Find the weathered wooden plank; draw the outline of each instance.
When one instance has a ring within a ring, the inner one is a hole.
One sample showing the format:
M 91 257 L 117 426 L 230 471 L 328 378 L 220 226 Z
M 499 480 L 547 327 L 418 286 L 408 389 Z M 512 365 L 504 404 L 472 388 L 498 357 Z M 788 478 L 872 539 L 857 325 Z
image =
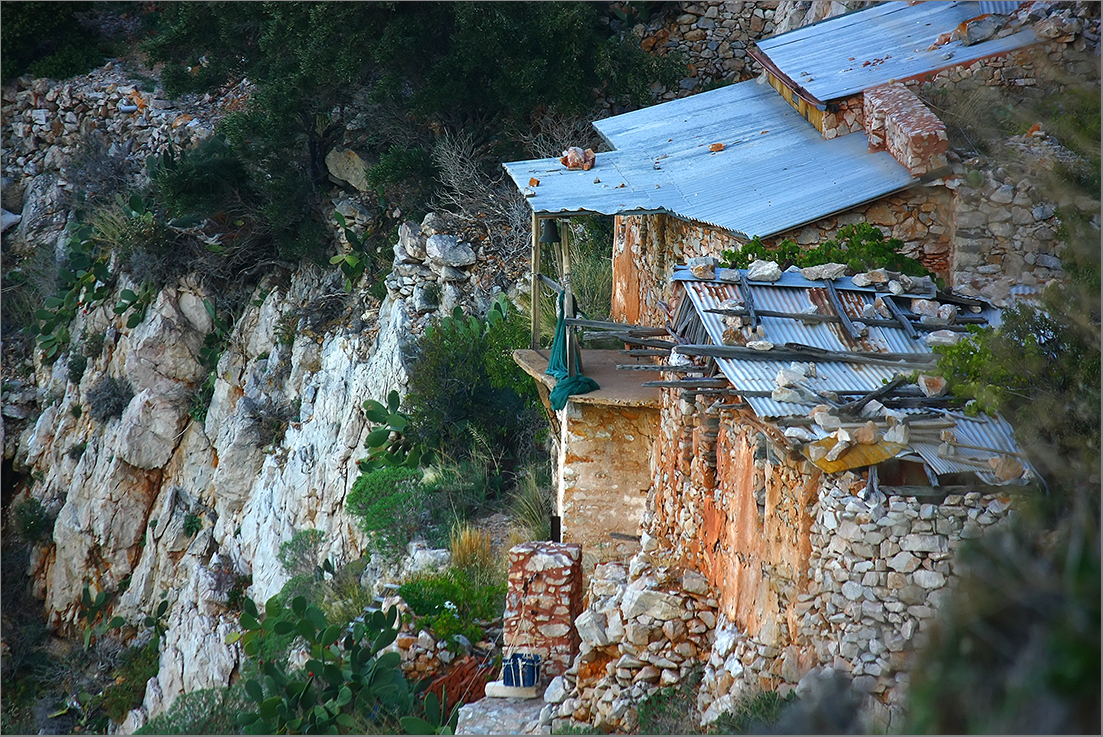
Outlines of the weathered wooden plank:
M 537 274 L 540 281 L 558 294 L 563 291 L 563 287 L 558 282 L 543 274 Z
M 633 365 L 617 365 L 616 370 L 643 371 L 681 373 L 703 372 L 707 370 L 707 367 L 695 366 L 681 366 L 665 365 L 643 364 L 637 364 Z
M 592 320 L 580 318 L 566 318 L 565 323 L 569 325 L 606 330 L 636 334 L 642 337 L 651 336 L 664 336 L 668 335 L 667 329 L 604 321 Z
M 725 379 L 693 379 L 689 380 L 655 381 L 648 382 L 644 382 L 640 385 L 646 387 L 671 388 L 678 388 L 682 389 L 699 388 L 705 389 L 714 388 L 722 388 L 728 386 L 729 382 Z
M 650 348 L 643 348 L 639 349 L 621 349 L 620 352 L 629 356 L 638 357 L 669 357 L 670 351 Z
M 671 342 L 658 340 L 653 338 L 648 338 L 636 337 L 626 333 L 619 333 L 610 331 L 602 336 L 613 338 L 629 344 L 639 345 L 657 348 L 674 348 L 676 344 Z
M 938 356 L 933 354 L 879 354 L 852 352 L 804 350 L 785 347 L 764 351 L 760 351 L 740 346 L 699 345 L 672 346 L 676 352 L 685 355 L 698 355 L 754 361 L 804 361 L 811 360 L 827 362 L 859 363 L 859 364 L 926 367 L 937 361 Z
M 912 323 L 903 313 L 899 306 L 890 298 L 886 296 L 881 299 L 887 306 L 889 310 L 893 315 L 897 322 L 903 329 L 909 338 L 915 339 L 919 336 Z
M 745 306 L 751 319 L 751 329 L 753 330 L 757 328 L 759 324 L 759 318 L 754 305 L 753 298 L 748 280 L 744 271 L 739 271 L 739 286 L 741 295 Z
M 839 407 L 840 411 L 846 413 L 857 413 L 867 404 L 874 399 L 878 399 L 890 393 L 908 380 L 904 377 L 898 376 L 886 384 L 868 393 L 860 398 L 844 404 Z

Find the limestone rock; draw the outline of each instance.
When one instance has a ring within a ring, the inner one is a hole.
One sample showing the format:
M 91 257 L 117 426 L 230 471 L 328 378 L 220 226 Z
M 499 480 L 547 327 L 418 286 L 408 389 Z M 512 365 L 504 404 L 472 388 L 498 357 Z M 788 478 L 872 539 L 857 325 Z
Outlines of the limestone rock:
M 605 616 L 588 608 L 574 620 L 575 627 L 582 641 L 598 648 L 610 644 L 606 632 L 606 620 Z
M 777 263 L 770 261 L 756 260 L 749 266 L 746 276 L 749 281 L 766 282 L 775 282 L 781 279 L 782 272 Z
M 626 618 L 631 619 L 643 614 L 658 620 L 666 620 L 680 618 L 682 611 L 681 602 L 677 597 L 657 591 L 647 590 L 634 590 L 630 589 L 625 593 L 622 605 L 622 610 Z
M 946 379 L 940 376 L 919 375 L 917 382 L 920 389 L 925 397 L 936 397 L 941 396 L 946 392 L 948 385 Z
M 938 317 L 939 303 L 931 300 L 923 299 L 913 299 L 911 302 L 911 309 L 916 315 Z
M 854 429 L 852 432 L 852 437 L 855 442 L 860 444 L 869 445 L 876 443 L 880 438 L 880 433 L 877 425 L 874 422 L 870 421 L 864 425 Z
M 894 570 L 903 573 L 909 573 L 915 570 L 920 564 L 920 560 L 910 553 L 906 551 L 901 551 L 891 558 L 886 564 Z
M 58 183 L 58 177 L 53 174 L 40 174 L 32 179 L 25 192 L 21 219 L 14 233 L 14 251 L 21 253 L 55 240 L 66 224 L 67 214 L 67 198 L 65 192 Z
M 940 588 L 945 585 L 946 580 L 944 575 L 938 572 L 924 569 L 918 569 L 913 574 L 913 579 L 917 585 L 927 589 L 935 589 Z
M 428 237 L 426 241 L 426 253 L 428 258 L 444 266 L 460 267 L 469 266 L 475 263 L 476 259 L 475 253 L 467 243 L 461 243 L 456 236 L 436 234 Z
M 405 262 L 421 262 L 426 258 L 425 243 L 422 233 L 422 226 L 412 221 L 406 221 L 399 228 L 399 238 L 395 248 L 396 259 L 399 258 L 399 249 L 401 248 Z
M 800 442 L 812 442 L 816 440 L 816 436 L 806 429 L 798 426 L 786 428 L 785 433 L 786 438 Z
M 552 679 L 544 693 L 544 701 L 549 704 L 557 704 L 562 703 L 569 694 L 563 676 L 557 676 Z
M 784 403 L 801 403 L 804 401 L 802 395 L 797 391 L 791 388 L 778 386 L 771 392 L 771 400 Z
M 890 427 L 883 435 L 884 442 L 889 443 L 893 443 L 907 445 L 910 439 L 910 435 L 907 426 L 903 424 L 898 424 Z
M 960 334 L 949 330 L 939 330 L 927 334 L 924 338 L 924 342 L 929 346 L 933 347 L 938 346 L 952 346 L 957 344 L 960 339 Z
M 362 192 L 368 192 L 372 189 L 366 177 L 367 168 L 364 162 L 358 154 L 352 150 L 340 148 L 334 148 L 326 155 L 325 163 L 330 176 L 339 181 L 347 184 Z
M 186 415 L 181 406 L 162 395 L 158 395 L 149 389 L 144 389 L 130 402 L 120 420 L 118 452 L 120 458 L 135 467 L 149 470 L 158 469 L 167 463 L 173 452 Z
M 708 593 L 709 589 L 708 580 L 698 572 L 691 569 L 688 569 L 683 572 L 682 581 L 682 588 L 689 593 L 704 595 Z
M 811 281 L 824 280 L 834 280 L 844 275 L 847 269 L 846 264 L 829 263 L 801 269 L 801 275 L 806 279 Z
M 22 220 L 22 216 L 11 212 L 5 209 L 0 209 L 0 233 L 5 232 L 16 225 Z

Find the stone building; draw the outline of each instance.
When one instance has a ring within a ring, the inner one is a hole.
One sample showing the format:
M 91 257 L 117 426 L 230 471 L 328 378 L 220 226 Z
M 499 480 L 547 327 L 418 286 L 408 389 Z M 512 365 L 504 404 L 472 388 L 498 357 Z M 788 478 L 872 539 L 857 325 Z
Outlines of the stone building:
M 597 154 L 593 169 L 570 169 L 558 159 L 513 162 L 505 166 L 539 220 L 588 213 L 614 214 L 612 320 L 663 334 L 673 299 L 674 268 L 696 257 L 716 257 L 756 236 L 769 246 L 788 239 L 809 247 L 832 237 L 845 225 L 868 222 L 903 242 L 903 254 L 917 259 L 967 297 L 981 297 L 1003 307 L 1013 290 L 1026 291 L 1060 274 L 1054 209 L 1028 181 L 971 186 L 948 164 L 946 127 L 911 91 L 915 86 L 966 77 L 990 86 L 1021 86 L 1055 74 L 1049 59 L 1070 36 L 1080 21 L 1059 16 L 1037 19 L 1024 9 L 1017 14 L 970 20 L 982 14 L 977 3 L 911 4 L 899 1 L 844 15 L 762 41 L 752 54 L 766 70 L 762 77 L 595 122 L 594 126 L 614 150 Z M 590 561 L 617 557 L 632 549 L 623 536 L 631 534 L 656 466 L 657 394 L 640 389 L 635 375 L 617 375 L 618 354 L 588 353 L 587 361 L 606 373 L 599 392 L 572 398 L 556 423 L 560 444 L 559 513 L 565 541 L 583 542 Z M 555 383 L 543 375 L 547 358 L 522 351 L 518 360 L 546 391 Z M 543 283 L 534 275 L 531 289 L 539 296 Z M 802 59 L 815 59 L 814 72 L 802 68 Z M 1024 147 L 1045 142 L 1037 137 L 1024 139 Z M 872 31 L 878 42 L 866 49 Z
M 567 316 L 569 328 L 603 332 L 626 343 L 626 351 L 581 351 L 580 371 L 600 384 L 599 392 L 574 396 L 554 415 L 560 451 L 558 507 L 563 542 L 579 542 L 592 565 L 586 609 L 578 619 L 580 655 L 548 692 L 548 716 L 624 730 L 634 727 L 634 704 L 648 693 L 704 668 L 698 706 L 708 722 L 749 689 L 793 689 L 808 673 L 825 668 L 850 674 L 886 727 L 906 688 L 912 656 L 951 581 L 955 547 L 1010 513 L 1012 489 L 1037 486 L 1037 478 L 1002 418 L 967 417 L 933 374 L 933 346 L 955 344 L 969 324 L 999 324 L 999 307 L 1060 274 L 1053 209 L 1026 181 L 967 184 L 949 158 L 945 126 L 912 92 L 919 85 L 972 78 L 987 86 L 1029 86 L 1049 73 L 1047 63 L 1079 34 L 1078 21 L 1015 4 L 925 4 L 887 3 L 765 40 L 750 54 L 766 69 L 763 77 L 599 121 L 594 126 L 613 150 L 597 153 L 592 168 L 569 168 L 570 158 L 515 162 L 505 167 L 534 210 L 533 294 L 560 286 L 540 276 L 539 220 L 589 213 L 614 214 L 612 321 L 603 325 Z M 757 237 L 770 246 L 788 238 L 810 247 L 861 221 L 872 223 L 954 288 L 940 292 L 932 281 L 881 270 L 848 275 L 843 264 L 787 271 L 761 261 L 744 270 L 722 268 L 717 257 Z M 535 344 L 515 358 L 548 392 L 547 357 Z M 640 543 L 619 546 L 637 529 Z

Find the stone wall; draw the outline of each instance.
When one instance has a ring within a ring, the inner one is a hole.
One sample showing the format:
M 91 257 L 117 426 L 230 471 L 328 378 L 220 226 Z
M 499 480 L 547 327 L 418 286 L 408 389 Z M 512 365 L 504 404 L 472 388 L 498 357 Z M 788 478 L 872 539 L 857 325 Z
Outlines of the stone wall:
M 543 719 L 554 728 L 587 722 L 602 730 L 635 730 L 638 726 L 637 704 L 660 688 L 676 684 L 700 667 L 705 653 L 709 650 L 717 603 L 709 589 L 707 580 L 695 571 L 673 566 L 666 559 L 647 553 L 658 549 L 652 537 L 626 567 L 623 563 L 610 563 L 596 567 L 588 592 L 588 608 L 575 620 L 581 640 L 580 652 L 569 670 L 551 682 L 544 696 L 549 705 Z
M 937 612 L 949 592 L 954 576 L 954 555 L 964 540 L 974 538 L 1009 514 L 1010 498 L 1006 495 L 971 493 L 935 499 L 864 494 L 867 481 L 850 472 L 826 477 L 818 490 L 809 540 L 811 553 L 805 578 L 798 582 L 793 610 L 796 626 L 790 628 L 788 639 L 770 642 L 750 634 L 728 617 L 719 624 L 698 701 L 706 722 L 728 709 L 743 693 L 763 689 L 788 691 L 813 669 L 828 669 L 851 676 L 857 689 L 872 696 L 869 706 L 889 724 L 903 703 L 916 650 L 923 644 Z
M 1041 131 L 1008 139 L 1008 149 L 1015 152 L 1016 166 L 988 168 L 971 161 L 977 168 L 964 164 L 954 165 L 954 177 L 947 177 L 947 187 L 953 190 L 953 233 L 951 245 L 953 285 L 964 294 L 976 293 L 999 303 L 1006 298 L 1011 284 L 1041 284 L 1062 274 L 1060 258 L 1061 248 L 1057 235 L 1060 225 L 1057 208 L 1099 212 L 1099 202 L 1075 196 L 1061 189 L 1045 191 L 1054 168 L 1061 164 L 1074 168 L 1078 165 L 1077 157 Z
M 1045 95 L 1043 88 L 1056 83 L 1059 90 L 1070 83 L 1079 85 L 1087 81 L 1099 81 L 1099 18 L 1084 20 L 1080 27 L 1087 30 L 1092 38 L 1079 31 L 1074 36 L 1063 41 L 1056 40 L 1008 53 L 986 57 L 965 65 L 953 66 L 936 72 L 898 81 L 915 90 L 936 90 L 951 89 L 957 92 L 967 92 L 984 87 L 997 88 L 1014 100 L 1039 99 Z
M 531 542 L 516 546 L 509 551 L 510 564 L 503 636 L 506 655 L 518 652 L 539 654 L 542 659 L 541 677 L 544 682 L 567 671 L 581 641 L 573 623 L 582 611 L 583 583 L 580 545 L 546 542 Z
M 235 87 L 220 98 L 188 96 L 186 101 L 170 101 L 158 92 L 138 87 L 120 64 L 109 63 L 87 75 L 56 85 L 46 78 L 31 80 L 23 78 L 4 89 L 0 120 L 0 134 L 12 147 L 4 153 L 3 174 L 17 186 L 22 179 L 53 170 L 67 180 L 63 186 L 67 191 L 75 191 L 82 184 L 71 180 L 77 172 L 70 169 L 76 156 L 88 154 L 82 149 L 95 130 L 107 136 L 104 154 L 114 141 L 120 141 L 110 156 L 143 163 L 146 156 L 162 152 L 170 143 L 178 150 L 189 147 L 209 136 L 215 123 L 229 110 L 239 107 L 252 89 L 246 82 Z
M 814 247 L 825 240 L 836 237 L 840 228 L 846 225 L 867 222 L 878 227 L 886 236 L 899 239 L 904 243 L 901 253 L 919 261 L 932 271 L 945 278 L 950 275 L 953 226 L 953 208 L 952 193 L 939 183 L 917 186 L 882 198 L 764 240 L 765 245 L 774 245 L 783 240 L 790 239 L 803 246 Z
M 682 427 L 700 428 L 708 419 L 707 398 L 675 397 L 671 389 L 668 406 L 664 411 L 664 444 L 646 527 L 649 537 L 657 539 L 659 548 L 680 562 L 701 572 L 707 579 L 722 612 L 739 627 L 771 647 L 786 643 L 795 632 L 796 593 L 805 577 L 810 553 L 809 531 L 814 519 L 813 506 L 821 472 L 806 461 L 792 461 L 784 447 L 770 441 L 770 436 L 781 436 L 776 429 L 754 419 L 752 413 L 721 410 L 715 455 L 716 485 L 701 485 L 701 474 L 694 472 L 699 461 Z
M 746 48 L 757 40 L 790 30 L 870 4 L 861 0 L 844 2 L 817 0 L 813 2 L 788 0 L 766 0 L 758 2 L 682 2 L 670 9 L 634 26 L 631 30 L 639 39 L 642 50 L 657 55 L 664 55 L 674 52 L 681 54 L 688 62 L 686 75 L 673 90 L 657 86 L 654 91 L 660 100 L 669 100 L 690 94 L 715 81 L 741 81 L 752 78 L 761 72 L 761 66 L 746 53 Z
M 825 474 L 788 448 L 777 429 L 744 411 L 720 409 L 715 454 L 715 477 L 700 473 L 701 428 L 708 427 L 711 400 L 664 391 L 658 465 L 641 538 L 642 549 L 627 565 L 612 563 L 596 568 L 588 594 L 588 607 L 575 622 L 582 644 L 572 668 L 548 687 L 546 720 L 555 725 L 586 721 L 602 729 L 635 729 L 637 704 L 657 688 L 677 683 L 704 666 L 697 703 L 706 723 L 731 708 L 744 694 L 773 689 L 785 694 L 810 673 L 818 676 L 828 670 L 848 675 L 867 697 L 866 710 L 878 728 L 891 728 L 905 694 L 914 657 L 954 579 L 953 555 L 961 544 L 1007 516 L 1011 503 L 1008 495 L 971 493 L 930 499 L 894 496 L 867 490 L 868 478 L 856 473 Z
M 687 74 L 675 89 L 655 88 L 660 99 L 667 100 L 693 92 L 710 80 L 740 81 L 751 78 L 759 72 L 759 66 L 746 52 L 747 45 L 758 39 L 772 34 L 774 30 L 774 12 L 778 2 L 732 2 L 714 3 L 683 2 L 675 10 L 651 20 L 647 25 L 638 24 L 633 31 L 640 36 L 640 47 L 647 52 L 664 55 L 673 52 L 682 54 L 689 62 Z
M 821 130 L 822 136 L 826 141 L 851 133 L 863 130 L 865 126 L 863 96 L 857 95 L 850 98 L 829 103 L 822 116 Z
M 724 250 L 738 250 L 742 242 L 725 231 L 663 215 L 616 216 L 614 225 L 612 319 L 641 325 L 663 325 L 668 318 L 657 302 L 671 302 L 671 279 L 674 267 L 698 256 L 720 256 Z M 876 226 L 887 236 L 903 240 L 902 254 L 918 260 L 935 273 L 949 280 L 953 266 L 954 204 L 953 191 L 940 182 L 911 188 L 763 240 L 764 245 L 773 246 L 787 239 L 810 248 L 837 236 L 839 229 L 845 225 L 868 222 Z
M 384 280 L 391 300 L 402 303 L 411 314 L 412 329 L 420 333 L 434 319 L 442 315 L 450 315 L 457 305 L 467 312 L 485 313 L 489 305 L 489 295 L 496 291 L 486 279 L 484 246 L 476 247 L 456 234 L 460 229 L 440 214 L 431 212 L 419 223 L 408 221 L 399 226 L 399 236 L 394 248 L 393 270 Z
M 651 480 L 651 452 L 659 421 L 658 412 L 653 408 L 608 406 L 569 401 L 560 414 L 561 439 L 559 445 L 560 484 L 557 509 L 562 521 L 562 542 L 581 544 L 587 559 L 587 567 L 615 558 L 625 559 L 635 552 L 637 544 L 631 541 L 637 534 Z
M 904 166 L 913 177 L 919 177 L 945 167 L 948 138 L 945 126 L 915 95 L 902 84 L 889 84 L 866 90 L 862 97 L 864 122 L 871 152 L 886 150 Z

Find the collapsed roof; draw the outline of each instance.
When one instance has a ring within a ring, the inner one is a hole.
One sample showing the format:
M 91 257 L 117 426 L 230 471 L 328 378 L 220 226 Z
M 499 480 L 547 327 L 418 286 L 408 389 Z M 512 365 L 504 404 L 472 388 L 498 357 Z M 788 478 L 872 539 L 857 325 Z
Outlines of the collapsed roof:
M 931 346 L 953 344 L 969 325 L 998 326 L 1000 311 L 982 302 L 937 292 L 928 279 L 912 279 L 883 270 L 846 277 L 840 264 L 770 275 L 774 281 L 754 281 L 756 270 L 718 269 L 705 258 L 697 263 L 674 271 L 683 296 L 668 327 L 679 342 L 671 351 L 669 367 L 688 378 L 658 384 L 692 389 L 702 378 L 710 386 L 727 385 L 721 393 L 740 397 L 757 416 L 784 429 L 785 437 L 822 469 L 830 472 L 871 465 L 894 457 L 922 461 L 935 476 L 973 472 L 987 485 L 1024 484 L 1037 476 L 1014 441 L 1011 426 L 1000 417 L 966 416 L 961 402 L 944 395 L 945 382 L 933 375 L 937 357 Z

